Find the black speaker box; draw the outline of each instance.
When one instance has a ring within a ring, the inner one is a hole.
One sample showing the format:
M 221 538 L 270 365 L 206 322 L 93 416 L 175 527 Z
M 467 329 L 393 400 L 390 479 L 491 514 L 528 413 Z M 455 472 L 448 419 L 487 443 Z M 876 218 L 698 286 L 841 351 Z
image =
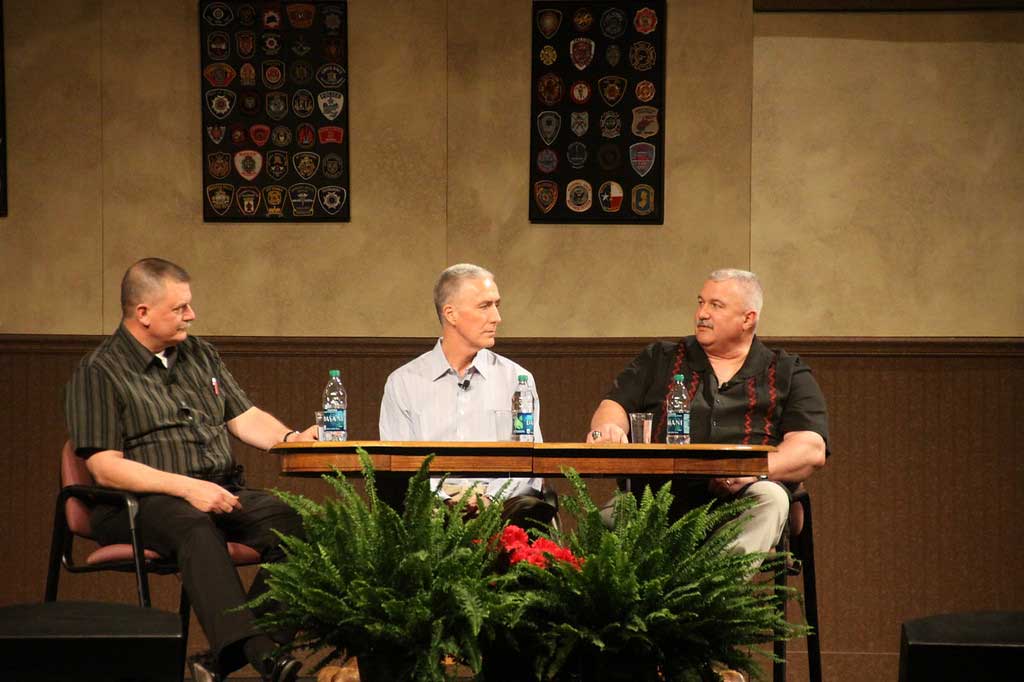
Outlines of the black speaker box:
M 17 605 L 0 608 L 0 680 L 6 682 L 180 682 L 183 664 L 181 623 L 177 614 L 125 604 L 68 601 Z
M 975 612 L 937 615 L 909 621 L 903 624 L 899 665 L 899 682 L 962 682 L 970 680 L 1024 680 L 1024 612 Z

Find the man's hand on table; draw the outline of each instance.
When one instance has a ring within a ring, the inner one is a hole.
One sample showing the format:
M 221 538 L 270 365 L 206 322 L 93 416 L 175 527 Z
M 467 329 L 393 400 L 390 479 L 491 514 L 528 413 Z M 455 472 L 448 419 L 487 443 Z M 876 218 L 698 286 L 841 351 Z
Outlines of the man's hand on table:
M 629 443 L 626 432 L 618 425 L 611 423 L 607 423 L 592 429 L 587 435 L 586 440 L 587 443 L 607 442 L 614 443 Z

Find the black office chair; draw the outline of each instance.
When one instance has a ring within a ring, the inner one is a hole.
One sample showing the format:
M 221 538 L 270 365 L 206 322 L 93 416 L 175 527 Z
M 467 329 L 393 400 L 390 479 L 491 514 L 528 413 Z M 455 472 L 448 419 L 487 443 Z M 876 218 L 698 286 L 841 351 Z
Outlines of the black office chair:
M 822 682 L 820 637 L 817 605 L 816 582 L 813 545 L 812 516 L 809 493 L 801 486 L 793 493 L 788 524 L 776 549 L 777 553 L 791 551 L 794 560 L 775 576 L 776 587 L 785 587 L 789 576 L 803 574 L 804 605 L 807 624 L 812 628 L 807 637 L 808 662 L 810 682 Z M 773 664 L 773 682 L 786 682 L 786 654 L 787 644 L 784 640 L 774 642 L 774 655 L 780 659 Z M 785 610 L 785 602 L 779 607 Z
M 175 574 L 179 571 L 176 562 L 148 549 L 143 549 L 143 540 L 136 527 L 138 508 L 137 498 L 128 492 L 96 486 L 84 460 L 76 454 L 70 441 L 64 443 L 61 458 L 61 490 L 57 498 L 44 602 L 57 601 L 61 565 L 71 573 L 103 571 L 134 572 L 140 607 L 151 608 L 151 603 L 148 579 L 149 574 Z M 83 563 L 76 563 L 72 554 L 75 536 L 95 541 L 90 524 L 90 506 L 100 502 L 122 505 L 128 515 L 131 543 L 101 546 L 88 554 Z M 191 605 L 183 585 L 178 610 L 182 631 L 181 652 L 182 678 L 184 674 Z M 227 542 L 228 553 L 236 566 L 260 564 L 260 556 L 256 549 L 243 544 Z

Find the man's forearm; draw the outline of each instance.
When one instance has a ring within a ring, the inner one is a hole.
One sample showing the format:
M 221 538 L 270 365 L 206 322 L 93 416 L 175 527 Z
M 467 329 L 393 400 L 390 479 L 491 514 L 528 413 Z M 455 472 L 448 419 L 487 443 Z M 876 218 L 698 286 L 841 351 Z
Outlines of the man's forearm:
M 229 421 L 227 425 L 230 432 L 245 443 L 264 450 L 269 450 L 272 446 L 281 442 L 292 429 L 284 424 L 271 414 L 254 406 L 242 414 Z
M 618 402 L 606 399 L 600 403 L 591 420 L 591 429 L 596 429 L 607 424 L 613 424 L 620 427 L 624 431 L 628 430 L 628 417 L 622 406 Z
M 185 497 L 187 489 L 191 481 L 189 477 L 159 470 L 136 461 L 125 459 L 121 452 L 108 450 L 96 453 L 87 460 L 86 464 L 96 483 L 102 486 L 138 493 L 154 493 Z
M 783 440 L 778 446 L 778 452 L 769 454 L 769 478 L 774 480 L 796 482 L 803 481 L 826 463 L 825 442 L 819 434 L 809 431 L 787 433 Z

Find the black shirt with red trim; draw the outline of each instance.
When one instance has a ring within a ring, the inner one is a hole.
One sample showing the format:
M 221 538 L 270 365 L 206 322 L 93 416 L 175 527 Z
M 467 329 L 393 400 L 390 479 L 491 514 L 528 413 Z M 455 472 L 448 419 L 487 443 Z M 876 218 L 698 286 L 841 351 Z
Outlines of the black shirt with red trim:
M 703 349 L 694 336 L 687 336 L 680 343 L 656 342 L 649 345 L 620 373 L 606 398 L 619 404 L 628 412 L 654 412 L 653 441 L 659 442 L 665 439 L 665 403 L 672 378 L 675 374 L 684 374 L 691 401 L 691 442 L 698 443 L 777 445 L 787 432 L 812 431 L 820 434 L 825 441 L 828 455 L 828 419 L 824 397 L 808 366 L 797 357 L 780 350 L 769 350 L 756 336 L 741 369 L 726 382 L 720 384 Z

